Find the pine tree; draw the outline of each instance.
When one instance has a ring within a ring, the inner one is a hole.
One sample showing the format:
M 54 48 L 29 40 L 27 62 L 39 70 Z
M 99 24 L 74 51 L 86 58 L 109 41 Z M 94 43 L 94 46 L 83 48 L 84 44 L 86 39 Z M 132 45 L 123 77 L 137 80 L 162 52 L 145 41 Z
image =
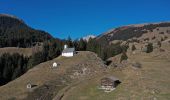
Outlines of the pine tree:
M 14 71 L 11 79 L 13 80 L 20 76 L 21 74 L 22 76 L 22 71 L 21 66 L 18 66 Z
M 120 62 L 124 61 L 122 60 L 127 60 L 128 58 L 127 54 L 125 53 L 127 52 L 123 52 L 121 56 Z
M 136 49 L 135 45 L 132 45 L 132 51 L 136 50 Z
M 78 44 L 78 47 L 80 51 L 85 51 L 86 50 L 87 42 L 85 40 L 81 39 L 80 40 Z
M 71 37 L 69 36 L 66 42 L 66 43 L 69 47 L 73 47 L 73 43 Z
M 153 45 L 154 44 L 150 43 L 147 45 L 147 49 L 146 53 L 149 53 L 153 51 Z

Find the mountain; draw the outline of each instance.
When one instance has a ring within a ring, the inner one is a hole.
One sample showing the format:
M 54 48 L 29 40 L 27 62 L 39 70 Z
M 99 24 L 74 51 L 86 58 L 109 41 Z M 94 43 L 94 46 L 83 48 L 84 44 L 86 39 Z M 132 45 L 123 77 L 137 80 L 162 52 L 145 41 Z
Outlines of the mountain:
M 170 96 L 170 86 L 166 84 L 170 84 L 169 75 L 170 69 L 169 64 L 170 66 L 170 46 L 169 48 L 170 40 L 170 23 L 166 22 L 164 23 L 141 24 L 135 25 L 130 25 L 117 28 L 111 30 L 93 39 L 90 39 L 89 42 L 78 42 L 75 47 L 86 47 L 81 50 L 88 50 L 86 51 L 77 51 L 73 57 L 69 58 L 59 56 L 63 49 L 63 44 L 67 43 L 73 44 L 69 39 L 66 42 L 54 40 L 44 42 L 43 50 L 39 52 L 32 55 L 30 51 L 31 57 L 27 58 L 20 57 L 18 54 L 14 56 L 4 55 L 2 59 L 0 59 L 0 78 L 7 79 L 12 76 L 13 80 L 9 80 L 8 83 L 0 87 L 0 96 L 2 100 L 32 100 L 36 99 L 51 100 L 113 100 L 111 99 L 120 100 L 125 100 L 130 97 L 132 100 L 136 100 L 140 99 L 149 100 L 153 99 L 154 100 L 160 99 L 161 100 L 169 100 Z M 11 41 L 11 37 L 15 40 L 19 40 L 21 35 L 24 40 L 29 36 L 32 42 L 24 42 L 22 46 L 28 47 L 33 45 L 35 41 L 36 42 L 42 42 L 52 38 L 51 36 L 44 38 L 49 33 L 44 33 L 31 28 L 28 26 L 21 20 L 14 16 L 6 15 L 1 15 L 1 26 L 4 32 L 1 32 L 1 43 L 3 43 L 6 38 Z M 112 91 L 109 93 L 104 93 L 108 91 L 101 90 L 101 85 L 102 79 L 109 77 L 115 77 L 119 79 L 121 83 Z M 159 40 L 161 45 L 153 50 L 152 52 L 148 53 L 142 51 L 141 49 L 143 42 L 151 42 L 155 43 Z M 134 51 L 129 49 L 130 45 L 134 45 L 136 49 Z M 126 53 L 127 57 L 127 60 L 122 59 L 122 55 Z M 54 68 L 52 64 L 56 62 L 58 66 Z M 11 46 L 7 40 L 5 46 Z M 17 45 L 20 46 L 21 41 L 16 41 Z M 120 44 L 117 42 L 126 42 L 125 45 Z M 18 52 L 18 48 L 13 48 L 12 46 L 12 51 L 17 50 Z M 25 49 L 20 51 L 20 53 L 25 53 Z M 8 32 L 13 29 L 17 32 Z M 4 51 L 8 51 L 7 48 L 4 49 L 0 52 Z M 93 36 L 87 36 L 86 40 L 87 39 Z M 30 31 L 35 31 L 35 33 L 30 33 Z M 38 33 L 41 37 L 36 37 Z M 27 87 L 31 85 L 31 88 Z M 20 33 L 24 32 L 24 34 Z M 42 39 L 41 41 L 38 39 Z M 4 30 L 7 29 L 8 31 Z M 11 51 L 8 52 L 12 53 Z M 27 63 L 20 63 L 25 62 Z
M 90 38 L 94 39 L 96 36 L 94 35 L 90 35 L 83 37 L 83 40 L 89 41 Z
M 145 24 L 129 25 L 116 28 L 102 34 L 97 37 L 96 36 L 96 40 L 103 42 L 105 42 L 109 43 L 115 40 L 121 40 L 125 41 L 129 40 L 134 39 L 141 41 L 149 38 L 150 39 L 154 38 L 156 39 L 161 36 L 163 35 L 166 36 L 170 34 L 170 22 L 164 22 L 162 23 L 155 23 Z M 143 35 L 148 34 L 145 36 Z
M 32 47 L 35 43 L 40 42 L 44 42 L 42 41 L 48 40 L 53 38 L 49 33 L 39 30 L 34 29 L 30 27 L 26 24 L 25 25 L 24 21 L 12 15 L 2 14 L 0 14 L 0 47 L 25 47 L 23 48 L 28 47 Z

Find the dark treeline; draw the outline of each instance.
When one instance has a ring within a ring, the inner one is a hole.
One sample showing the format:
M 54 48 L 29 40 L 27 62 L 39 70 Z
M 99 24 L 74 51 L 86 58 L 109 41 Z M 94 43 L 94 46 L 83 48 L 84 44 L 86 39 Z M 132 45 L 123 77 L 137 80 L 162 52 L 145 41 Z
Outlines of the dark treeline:
M 35 53 L 33 53 L 31 57 L 26 57 L 22 55 L 15 53 L 17 54 L 12 54 L 6 53 L 1 55 L 0 58 L 0 85 L 3 85 L 15 79 L 23 74 L 27 71 L 34 66 L 35 66 L 41 63 L 52 59 L 60 55 L 62 51 L 63 46 L 63 42 L 57 39 L 54 39 L 47 41 L 43 43 L 43 48 L 42 50 Z
M 28 66 L 30 68 L 42 62 L 49 61 L 47 60 L 52 60 L 54 58 L 58 57 L 61 53 L 63 49 L 63 42 L 60 40 L 56 39 L 52 39 L 43 43 L 43 47 L 42 51 L 37 52 L 33 54 L 30 58 Z
M 0 56 L 0 85 L 6 84 L 8 82 L 15 79 L 23 74 L 28 70 L 33 67 L 41 63 L 52 59 L 60 55 L 63 49 L 63 45 L 67 43 L 69 47 L 76 47 L 74 48 L 78 51 L 91 51 L 96 53 L 100 57 L 104 60 L 106 60 L 110 57 L 112 57 L 123 52 L 124 51 L 126 51 L 127 47 L 128 46 L 122 46 L 119 44 L 114 44 L 102 46 L 101 44 L 94 39 L 90 39 L 88 42 L 82 39 L 72 41 L 71 38 L 66 39 L 68 40 L 63 40 L 63 41 L 56 39 L 52 39 L 47 41 L 43 43 L 43 49 L 40 51 L 32 54 L 32 56 L 28 58 L 29 57 L 24 57 L 23 55 L 15 54 L 4 54 Z
M 63 43 L 69 44 L 67 45 L 70 47 L 75 47 L 76 51 L 90 51 L 94 52 L 103 60 L 107 60 L 109 58 L 119 54 L 123 52 L 127 52 L 126 51 L 128 47 L 127 45 L 121 45 L 120 43 L 114 44 L 110 44 L 107 42 L 103 41 L 99 41 L 95 39 L 90 38 L 88 42 L 87 41 L 82 39 L 78 40 L 76 40 L 72 41 L 70 37 Z
M 110 43 L 106 44 L 101 42 L 102 41 L 99 42 L 93 39 L 92 40 L 91 38 L 87 44 L 87 51 L 91 51 L 96 53 L 101 59 L 105 61 L 106 60 L 109 58 L 122 53 L 122 52 L 126 52 L 128 47 L 127 45 L 121 45 L 120 43 L 112 44 L 108 44 Z
M 25 73 L 27 70 L 27 65 L 29 58 L 22 56 L 24 55 L 15 54 L 11 54 L 13 55 L 6 53 L 0 56 L 0 85 L 2 85 L 12 80 L 13 80 L 18 77 Z
M 104 45 L 94 39 L 90 39 L 88 42 L 85 40 L 81 39 L 72 41 L 71 38 L 66 39 L 68 40 L 63 40 L 63 41 L 56 39 L 51 39 L 47 41 L 43 42 L 43 45 L 42 50 L 37 52 L 33 53 L 31 57 L 24 57 L 23 55 L 15 54 L 4 54 L 0 56 L 0 85 L 2 85 L 7 83 L 10 81 L 15 79 L 23 74 L 31 68 L 43 62 L 54 59 L 60 55 L 63 49 L 63 45 L 67 43 L 69 47 L 75 47 L 76 51 L 90 51 L 94 52 L 100 57 L 104 60 L 106 60 L 110 57 L 112 57 L 123 52 L 127 50 L 128 47 L 127 46 L 123 46 L 120 44 L 116 44 Z

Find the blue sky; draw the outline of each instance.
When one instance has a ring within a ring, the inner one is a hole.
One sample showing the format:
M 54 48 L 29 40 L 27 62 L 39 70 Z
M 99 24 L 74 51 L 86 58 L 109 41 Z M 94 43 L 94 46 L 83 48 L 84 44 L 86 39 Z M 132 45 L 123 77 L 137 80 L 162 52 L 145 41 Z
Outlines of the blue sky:
M 91 34 L 98 35 L 111 29 L 119 26 L 131 24 L 154 22 L 170 21 L 170 0 L 0 0 L 0 13 L 5 13 L 14 15 L 22 19 L 30 26 L 34 28 L 43 30 L 48 32 L 55 37 L 62 38 L 66 38 L 70 36 L 75 39 Z

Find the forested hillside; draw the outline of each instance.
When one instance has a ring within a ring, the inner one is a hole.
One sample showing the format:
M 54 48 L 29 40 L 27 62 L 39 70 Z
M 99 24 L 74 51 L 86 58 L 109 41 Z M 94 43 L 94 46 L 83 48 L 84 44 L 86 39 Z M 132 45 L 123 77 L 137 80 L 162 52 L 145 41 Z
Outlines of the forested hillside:
M 44 44 L 42 48 L 42 50 L 32 54 L 33 55 L 29 57 L 21 55 L 17 53 L 13 54 L 7 53 L 1 55 L 0 58 L 0 86 L 5 84 L 17 78 L 26 72 L 30 69 L 34 67 L 34 66 L 46 61 L 50 60 L 60 55 L 62 51 L 62 43 L 61 41 L 56 39 L 57 40 L 51 40 L 44 42 Z
M 119 44 L 121 43 L 111 44 L 110 44 L 104 41 L 103 42 L 99 41 L 94 38 L 95 39 L 90 38 L 88 42 L 87 41 L 82 39 L 78 40 L 74 40 L 74 41 L 69 37 L 68 39 L 63 42 L 66 44 L 68 44 L 69 47 L 76 47 L 74 48 L 78 51 L 90 51 L 96 53 L 101 59 L 105 61 L 107 59 L 110 57 L 112 57 L 116 55 L 123 53 L 121 52 L 126 52 L 127 48 L 128 50 L 128 45 L 124 44 L 124 45 Z
M 29 58 L 22 56 L 24 55 L 15 54 L 11 55 L 7 53 L 8 54 L 4 54 L 0 56 L 0 85 L 2 85 L 12 80 L 13 80 L 23 74 L 27 71 L 27 66 Z
M 8 15 L 0 14 L 0 48 L 5 47 L 19 47 L 18 50 L 20 47 L 25 48 L 32 48 L 32 55 L 28 57 L 26 56 L 24 56 L 18 53 L 11 54 L 10 52 L 4 52 L 6 53 L 0 55 L 0 85 L 3 85 L 15 79 L 23 74 L 31 68 L 36 65 L 42 62 L 53 59 L 61 54 L 62 46 L 62 41 L 59 39 L 55 39 L 49 34 L 47 32 L 36 30 L 28 26 L 20 19 L 11 15 Z M 36 44 L 41 42 L 44 45 L 41 45 L 42 50 L 35 51 L 37 45 Z
M 48 40 L 52 38 L 52 36 L 46 32 L 33 29 L 28 26 L 21 20 L 15 17 L 8 15 L 6 15 L 0 14 L 0 47 L 24 47 L 24 48 L 33 46 L 36 42 L 42 42 Z

